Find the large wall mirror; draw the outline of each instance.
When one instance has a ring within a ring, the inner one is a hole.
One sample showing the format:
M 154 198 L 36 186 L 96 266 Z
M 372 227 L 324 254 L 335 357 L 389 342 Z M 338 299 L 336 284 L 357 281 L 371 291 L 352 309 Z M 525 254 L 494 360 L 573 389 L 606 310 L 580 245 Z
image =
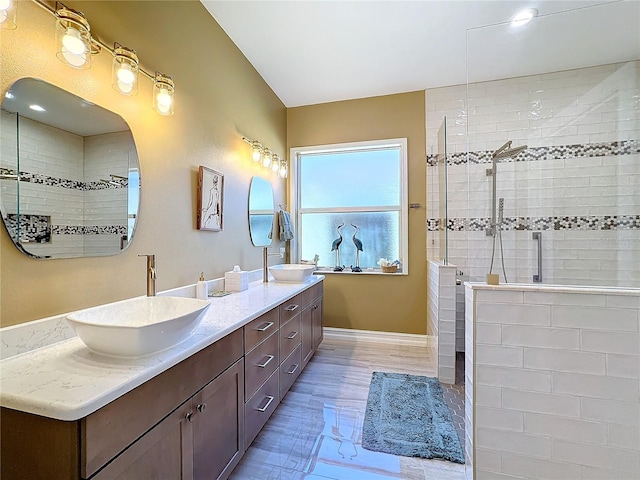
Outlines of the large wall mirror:
M 260 177 L 252 177 L 249 194 L 249 225 L 251 240 L 254 246 L 262 247 L 271 245 L 275 211 L 274 208 L 274 200 L 272 187 L 270 182 Z
M 63 258 L 113 255 L 121 252 L 131 243 L 137 222 L 140 191 L 140 176 L 138 156 L 131 130 L 120 116 L 41 80 L 25 77 L 15 82 L 4 96 L 1 107 L 0 150 L 0 210 L 7 232 L 19 250 L 29 256 L 40 258 Z

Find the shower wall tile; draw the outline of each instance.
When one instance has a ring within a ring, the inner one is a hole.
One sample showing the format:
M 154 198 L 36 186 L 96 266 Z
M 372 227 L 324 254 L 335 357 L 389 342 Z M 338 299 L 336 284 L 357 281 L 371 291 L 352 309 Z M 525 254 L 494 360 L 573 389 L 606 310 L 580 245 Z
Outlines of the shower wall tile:
M 470 283 L 467 288 L 467 310 L 467 326 L 477 326 L 476 337 L 467 347 L 474 352 L 475 369 L 467 367 L 467 377 L 475 392 L 475 405 L 466 405 L 476 437 L 471 443 L 478 478 L 498 478 L 503 475 L 521 475 L 525 478 L 546 478 L 545 470 L 555 479 L 561 472 L 569 478 L 591 478 L 599 474 L 608 475 L 602 478 L 636 478 L 640 472 L 640 360 L 640 321 L 639 294 L 635 291 L 609 288 L 521 285 L 488 286 Z M 489 305 L 492 298 L 500 299 L 496 292 L 521 292 L 522 304 L 494 303 L 495 307 L 549 307 L 551 323 L 545 327 L 530 322 L 537 317 L 514 310 L 496 317 L 490 309 L 484 311 L 480 306 Z M 477 340 L 482 326 L 495 344 L 486 345 Z M 501 453 L 500 462 L 492 455 L 486 460 L 480 457 L 490 451 Z M 522 321 L 519 325 L 513 323 L 515 315 Z M 607 308 L 607 302 L 618 307 Z M 522 429 L 518 416 L 522 414 Z

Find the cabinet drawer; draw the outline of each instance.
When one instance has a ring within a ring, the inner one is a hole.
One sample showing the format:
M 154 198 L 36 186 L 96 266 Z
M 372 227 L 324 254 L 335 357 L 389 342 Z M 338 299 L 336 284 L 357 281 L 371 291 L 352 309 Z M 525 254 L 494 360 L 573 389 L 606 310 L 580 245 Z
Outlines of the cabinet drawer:
M 277 307 L 253 320 L 244 327 L 244 332 L 245 352 L 249 352 L 251 350 L 267 338 L 279 328 L 279 309 Z
M 323 293 L 323 283 L 322 281 L 315 284 L 306 290 L 302 292 L 302 302 L 304 307 L 308 306 L 312 301 Z
M 279 402 L 279 379 L 278 370 L 275 371 L 267 381 L 245 405 L 245 448 L 246 450 L 275 410 Z
M 302 308 L 302 294 L 298 294 L 285 302 L 279 306 L 280 312 L 280 324 L 283 325 L 292 318 L 296 315 L 301 312 Z
M 245 399 L 251 397 L 256 391 L 279 366 L 279 335 L 276 334 L 271 336 L 265 341 L 249 353 L 245 355 Z
M 301 322 L 301 315 L 297 315 L 285 325 L 280 328 L 280 357 L 282 362 L 300 343 L 302 337 Z
M 302 358 L 301 354 L 302 348 L 300 344 L 299 344 L 292 354 L 284 360 L 280 368 L 280 398 L 282 399 L 286 394 L 298 377 L 302 369 Z
M 242 357 L 242 331 L 237 330 L 157 376 L 90 415 L 81 420 L 81 475 L 85 478 L 89 477 L 163 418 L 237 360 Z

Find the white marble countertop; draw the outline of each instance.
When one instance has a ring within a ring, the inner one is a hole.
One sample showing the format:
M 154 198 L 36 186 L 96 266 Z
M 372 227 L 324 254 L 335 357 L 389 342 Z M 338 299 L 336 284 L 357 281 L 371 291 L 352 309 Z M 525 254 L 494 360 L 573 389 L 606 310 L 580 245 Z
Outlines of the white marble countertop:
M 325 277 L 313 275 L 306 284 L 267 283 L 257 282 L 250 283 L 248 290 L 210 299 L 211 304 L 205 313 L 202 321 L 193 336 L 176 346 L 153 355 L 135 359 L 118 359 L 101 356 L 91 352 L 77 336 L 4 359 L 0 363 L 0 406 L 66 421 L 78 420 L 88 415 L 249 322 L 317 282 Z

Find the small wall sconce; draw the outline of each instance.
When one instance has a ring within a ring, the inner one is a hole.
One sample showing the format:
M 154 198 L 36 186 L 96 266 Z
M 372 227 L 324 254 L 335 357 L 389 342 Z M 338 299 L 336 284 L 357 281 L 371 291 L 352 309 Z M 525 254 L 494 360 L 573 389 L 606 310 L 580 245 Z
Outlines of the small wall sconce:
M 262 143 L 256 140 L 251 140 L 243 137 L 244 141 L 251 145 L 252 151 L 252 160 L 255 162 L 260 162 L 263 167 L 269 169 L 274 173 L 278 174 L 282 178 L 286 178 L 288 174 L 288 166 L 285 158 L 281 158 L 278 154 L 273 153 L 269 148 L 263 146 Z
M 114 45 L 114 56 L 112 66 L 112 87 L 122 94 L 132 96 L 138 94 L 138 75 L 139 69 L 138 58 L 135 51 L 123 46 L 116 42 Z
M 174 84 L 172 78 L 157 71 L 154 79 L 153 96 L 153 105 L 155 110 L 159 113 L 166 116 L 173 115 L 174 111 Z
M 56 5 L 56 29 L 57 57 L 62 61 L 73 68 L 82 69 L 88 69 L 91 65 L 91 43 L 90 26 L 84 15 L 58 2 Z
M 17 2 L 14 0 L 0 0 L 0 25 L 2 29 L 16 29 L 16 18 Z

